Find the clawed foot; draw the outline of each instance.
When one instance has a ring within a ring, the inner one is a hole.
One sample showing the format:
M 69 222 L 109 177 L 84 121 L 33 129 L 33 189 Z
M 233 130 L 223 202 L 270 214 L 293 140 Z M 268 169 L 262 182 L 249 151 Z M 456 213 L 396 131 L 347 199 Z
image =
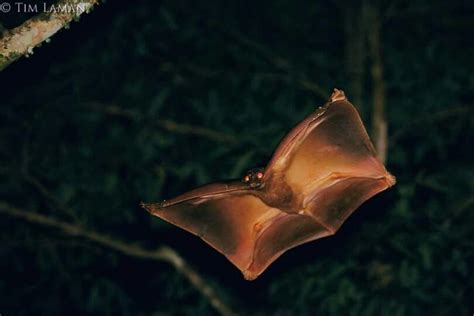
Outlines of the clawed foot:
M 330 97 L 329 101 L 332 102 L 341 101 L 346 100 L 346 95 L 345 97 L 344 91 L 340 90 L 335 88 L 331 96 Z

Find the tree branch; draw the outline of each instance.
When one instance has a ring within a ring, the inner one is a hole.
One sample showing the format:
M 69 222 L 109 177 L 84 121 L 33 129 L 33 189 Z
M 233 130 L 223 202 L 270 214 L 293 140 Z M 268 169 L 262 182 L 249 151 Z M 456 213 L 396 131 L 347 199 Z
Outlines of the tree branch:
M 344 19 L 345 47 L 345 66 L 349 84 L 349 91 L 347 91 L 353 101 L 352 103 L 355 105 L 363 119 L 365 118 L 365 110 L 363 106 L 363 93 L 366 55 L 365 48 L 365 35 L 363 21 L 360 17 L 362 14 L 360 4 L 359 6 L 357 1 L 355 5 L 343 5 L 340 7 L 343 13 Z
M 3 32 L 0 41 L 0 71 L 22 56 L 32 54 L 34 48 L 66 26 L 73 20 L 79 18 L 82 13 L 90 11 L 100 0 L 60 0 L 52 7 L 48 7 L 46 12 L 41 13 L 28 20 L 16 28 L 9 30 Z
M 381 45 L 381 23 L 378 9 L 368 1 L 364 3 L 364 14 L 366 21 L 365 25 L 368 38 L 369 53 L 372 61 L 371 69 L 373 92 L 372 128 L 372 134 L 378 156 L 382 162 L 386 162 L 387 150 L 387 124 L 385 116 L 386 97 L 385 92 L 385 84 L 383 76 L 382 48 Z
M 252 48 L 271 63 L 277 68 L 284 71 L 288 73 L 294 73 L 294 67 L 290 61 L 282 57 L 275 54 L 272 50 L 240 33 L 235 31 L 229 31 L 229 35 L 242 44 Z M 324 88 L 318 84 L 310 80 L 303 74 L 298 72 L 297 75 L 296 81 L 300 86 L 302 88 L 311 92 L 325 100 L 328 98 L 328 91 L 330 90 Z
M 472 114 L 474 114 L 474 108 L 471 104 L 466 106 L 456 106 L 448 107 L 444 110 L 443 110 L 425 115 L 408 122 L 404 125 L 395 130 L 391 135 L 390 140 L 390 146 L 392 146 L 402 138 L 406 135 L 411 133 L 415 128 L 421 128 L 425 125 L 449 119 L 453 117 L 459 116 L 472 117 Z
M 173 133 L 185 135 L 192 135 L 206 138 L 212 141 L 224 143 L 240 143 L 237 137 L 233 135 L 194 125 L 180 123 L 167 119 L 158 119 L 156 120 L 150 120 L 151 124 L 157 127 Z M 84 105 L 95 111 L 101 112 L 109 115 L 121 117 L 136 121 L 146 120 L 146 118 L 140 114 L 134 111 L 126 110 L 114 105 L 104 105 L 97 102 L 90 102 Z
M 52 203 L 53 207 L 70 217 L 74 222 L 80 222 L 78 217 L 72 208 L 68 207 L 68 206 L 58 199 L 50 192 L 46 188 L 41 181 L 37 178 L 33 176 L 28 173 L 26 173 L 20 176 L 24 181 L 34 187 L 43 197 L 46 201 Z
M 100 245 L 114 250 L 131 257 L 165 262 L 171 265 L 190 282 L 195 289 L 200 292 L 215 310 L 220 314 L 225 316 L 234 315 L 232 311 L 220 298 L 217 292 L 207 284 L 203 278 L 175 251 L 171 248 L 166 246 L 162 246 L 155 250 L 148 250 L 136 245 L 130 244 L 100 233 L 50 217 L 11 206 L 7 203 L 0 201 L 0 213 L 21 219 L 30 223 L 46 227 L 58 229 L 68 236 L 81 237 L 96 243 Z

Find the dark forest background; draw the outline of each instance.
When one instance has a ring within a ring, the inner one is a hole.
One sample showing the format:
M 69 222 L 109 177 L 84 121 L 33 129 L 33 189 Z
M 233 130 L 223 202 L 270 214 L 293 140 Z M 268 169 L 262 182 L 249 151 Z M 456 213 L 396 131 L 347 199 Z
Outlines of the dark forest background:
M 165 244 L 181 256 L 230 309 L 241 315 L 381 315 L 471 315 L 474 311 L 474 174 L 472 149 L 474 137 L 474 6 L 472 2 L 431 0 L 370 2 L 318 1 L 108 1 L 57 35 L 27 58 L 21 58 L 0 73 L 0 315 L 58 315 L 72 312 L 88 315 L 212 315 L 217 313 L 209 301 L 170 261 L 129 253 L 115 244 L 152 250 Z M 284 254 L 257 281 L 247 282 L 227 260 L 196 237 L 153 217 L 138 206 L 141 201 L 160 201 L 207 182 L 240 177 L 249 168 L 265 165 L 279 140 L 296 123 L 325 102 L 334 87 L 343 89 L 360 111 L 369 131 L 373 129 L 373 93 L 381 82 L 385 88 L 385 119 L 388 127 L 386 168 L 397 177 L 397 185 L 368 201 L 353 214 L 336 236 L 301 246 Z M 373 56 L 369 43 L 376 27 L 365 13 L 368 6 L 378 15 L 383 82 L 372 75 Z M 29 15 L 0 13 L 0 22 L 6 29 L 21 24 Z M 108 235 L 105 241 L 96 240 L 92 232 Z

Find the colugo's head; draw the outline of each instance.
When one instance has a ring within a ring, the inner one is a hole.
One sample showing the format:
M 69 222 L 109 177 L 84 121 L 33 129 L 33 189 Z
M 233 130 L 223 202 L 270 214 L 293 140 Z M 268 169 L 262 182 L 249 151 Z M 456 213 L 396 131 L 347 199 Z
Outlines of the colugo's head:
M 256 188 L 260 187 L 263 183 L 264 173 L 264 169 L 262 168 L 256 168 L 248 171 L 242 179 L 243 182 L 247 184 L 252 188 Z

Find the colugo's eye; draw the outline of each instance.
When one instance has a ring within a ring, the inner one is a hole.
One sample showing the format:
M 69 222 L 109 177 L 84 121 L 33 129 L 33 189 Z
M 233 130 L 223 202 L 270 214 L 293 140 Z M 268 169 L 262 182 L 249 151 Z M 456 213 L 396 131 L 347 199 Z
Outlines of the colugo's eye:
M 256 176 L 257 176 L 258 179 L 262 179 L 263 177 L 263 173 L 262 172 L 258 172 Z
M 244 178 L 244 182 L 249 182 L 250 180 L 249 174 L 248 176 L 247 174 Z

